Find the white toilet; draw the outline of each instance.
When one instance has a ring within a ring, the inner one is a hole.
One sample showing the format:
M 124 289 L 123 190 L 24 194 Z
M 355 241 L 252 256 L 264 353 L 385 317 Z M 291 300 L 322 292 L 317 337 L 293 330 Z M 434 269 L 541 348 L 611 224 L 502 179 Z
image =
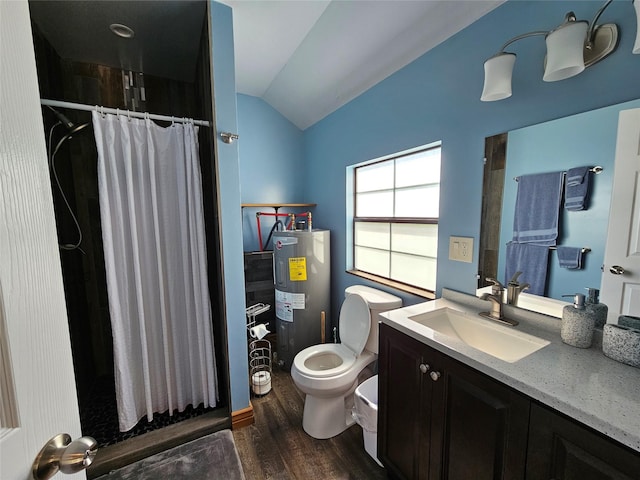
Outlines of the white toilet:
M 312 346 L 301 351 L 295 356 L 291 369 L 292 378 L 296 386 L 306 394 L 303 417 L 303 429 L 311 436 L 318 439 L 326 439 L 338 435 L 354 423 L 351 413 L 354 391 L 358 385 L 358 379 L 363 370 L 377 359 L 378 347 L 378 331 L 379 313 L 402 307 L 402 301 L 399 297 L 365 286 L 357 285 L 349 287 L 345 290 L 345 299 L 341 308 L 339 322 L 339 332 L 341 343 L 329 343 Z

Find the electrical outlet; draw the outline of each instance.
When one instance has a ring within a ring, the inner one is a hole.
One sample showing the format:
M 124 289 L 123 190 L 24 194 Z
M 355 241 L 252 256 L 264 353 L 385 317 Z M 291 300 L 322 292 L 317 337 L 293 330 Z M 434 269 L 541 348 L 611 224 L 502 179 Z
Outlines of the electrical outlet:
M 473 259 L 473 243 L 474 239 L 471 237 L 459 237 L 451 236 L 449 244 L 449 259 L 451 260 L 471 263 Z

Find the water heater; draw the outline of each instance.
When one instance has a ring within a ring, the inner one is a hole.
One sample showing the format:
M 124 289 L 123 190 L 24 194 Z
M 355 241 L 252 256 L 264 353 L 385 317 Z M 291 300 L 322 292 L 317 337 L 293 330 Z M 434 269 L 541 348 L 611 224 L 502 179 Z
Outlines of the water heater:
M 277 231 L 273 236 L 274 256 L 275 309 L 277 328 L 277 348 L 278 364 L 289 370 L 296 354 L 305 348 L 321 343 L 323 336 L 327 336 L 330 323 L 329 315 L 330 309 L 330 232 L 326 230 Z M 324 326 L 322 320 L 324 316 Z

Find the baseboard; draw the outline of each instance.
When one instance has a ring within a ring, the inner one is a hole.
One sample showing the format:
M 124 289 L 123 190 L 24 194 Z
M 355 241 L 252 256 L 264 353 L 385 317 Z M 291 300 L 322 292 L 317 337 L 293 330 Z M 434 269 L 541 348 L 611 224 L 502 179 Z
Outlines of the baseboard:
M 231 416 L 232 422 L 232 430 L 234 430 L 248 426 L 254 424 L 254 417 L 253 408 L 250 402 L 248 407 L 237 411 L 232 412 Z

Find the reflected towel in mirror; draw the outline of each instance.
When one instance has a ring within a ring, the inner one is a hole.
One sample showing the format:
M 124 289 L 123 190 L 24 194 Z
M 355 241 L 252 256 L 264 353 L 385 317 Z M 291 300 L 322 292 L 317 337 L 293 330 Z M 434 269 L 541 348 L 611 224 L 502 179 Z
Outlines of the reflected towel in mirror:
M 558 224 L 564 172 L 557 172 L 518 176 L 518 186 L 515 209 L 513 232 L 513 241 L 519 243 L 532 243 L 550 246 L 555 245 L 558 234 Z
M 568 170 L 566 176 L 565 189 L 565 196 L 564 209 L 571 211 L 575 211 L 586 210 L 588 207 L 588 199 L 590 183 L 590 171 L 591 167 L 587 166 L 585 167 L 577 167 Z
M 511 278 L 518 271 L 523 271 L 518 280 L 522 283 L 529 283 L 530 287 L 527 292 L 534 295 L 544 295 L 546 289 L 548 261 L 549 250 L 548 246 L 523 243 L 507 242 L 505 277 L 505 281 Z
M 574 269 L 581 269 L 583 261 L 583 250 L 581 247 L 577 247 L 557 246 L 557 253 L 559 265 L 561 268 Z

